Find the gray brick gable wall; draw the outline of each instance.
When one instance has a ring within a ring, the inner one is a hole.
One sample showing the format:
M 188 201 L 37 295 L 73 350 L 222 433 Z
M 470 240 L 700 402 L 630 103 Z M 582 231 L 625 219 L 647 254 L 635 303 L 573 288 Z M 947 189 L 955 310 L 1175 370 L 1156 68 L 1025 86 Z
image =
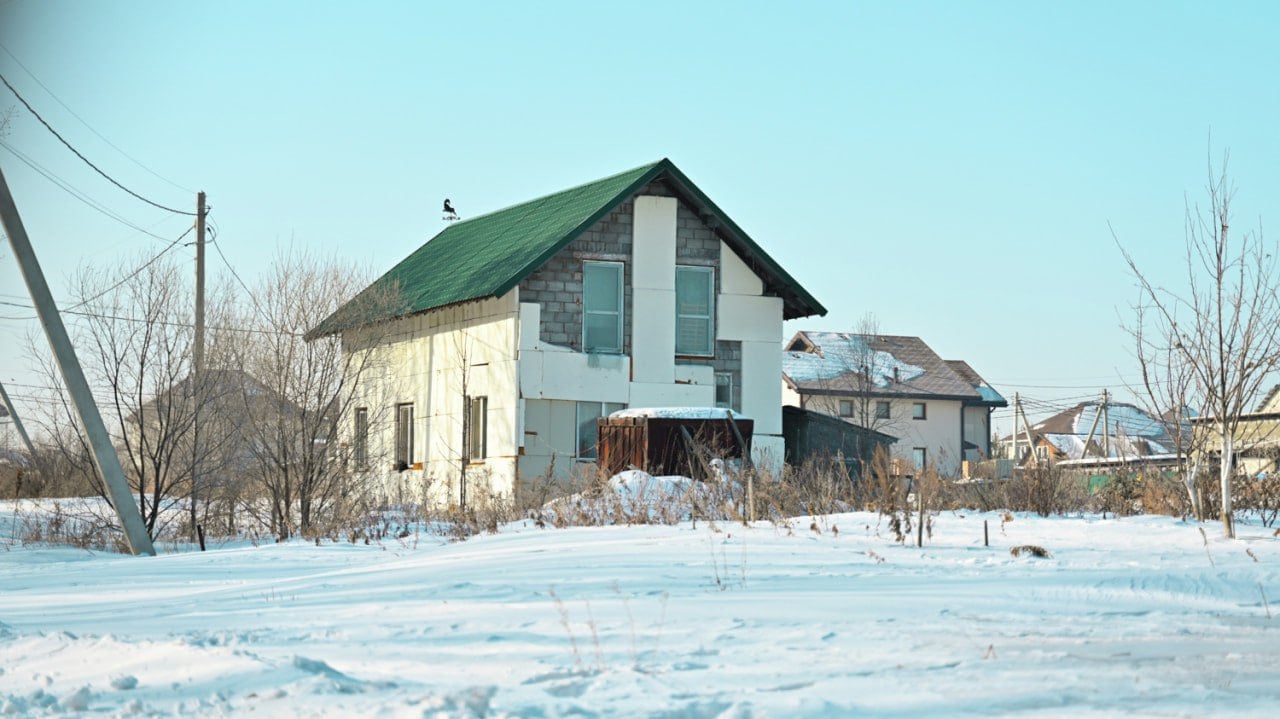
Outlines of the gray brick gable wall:
M 519 284 L 521 302 L 537 302 L 541 307 L 540 341 L 582 351 L 582 268 L 585 261 L 611 261 L 624 263 L 624 329 L 623 352 L 630 355 L 634 311 L 632 287 L 633 198 L 627 199 Z M 715 267 L 716 294 L 720 293 L 720 242 L 713 230 L 690 208 L 681 203 L 677 209 L 676 264 Z M 710 365 L 718 372 L 729 372 L 733 377 L 735 407 L 740 405 L 741 361 L 741 342 L 716 341 L 715 358 L 680 358 L 677 364 Z M 661 181 L 655 181 L 638 191 L 637 195 L 675 196 Z

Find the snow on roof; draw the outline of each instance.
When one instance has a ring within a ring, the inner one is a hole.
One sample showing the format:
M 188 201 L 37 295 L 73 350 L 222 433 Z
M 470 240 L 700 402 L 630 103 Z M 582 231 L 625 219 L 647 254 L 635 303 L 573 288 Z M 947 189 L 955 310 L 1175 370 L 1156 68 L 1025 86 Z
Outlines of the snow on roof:
M 641 417 L 656 418 L 687 419 L 708 420 L 733 418 L 738 420 L 751 418 L 726 408 L 712 407 L 659 407 L 657 408 L 633 408 L 616 411 L 610 414 L 610 418 L 637 418 Z
M 925 374 L 923 368 L 899 360 L 891 353 L 870 348 L 862 336 L 848 333 L 811 333 L 821 338 L 820 352 L 805 352 L 789 351 L 784 353 L 783 370 L 792 380 L 801 382 L 831 380 L 850 373 L 859 372 L 866 366 L 875 387 L 888 387 L 894 379 L 894 369 L 898 371 L 897 382 L 905 382 Z

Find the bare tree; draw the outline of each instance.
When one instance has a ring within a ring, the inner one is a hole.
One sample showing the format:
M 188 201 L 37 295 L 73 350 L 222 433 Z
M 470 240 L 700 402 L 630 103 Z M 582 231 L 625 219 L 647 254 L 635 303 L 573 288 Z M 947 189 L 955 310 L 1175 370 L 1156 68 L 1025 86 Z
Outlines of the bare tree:
M 247 385 L 241 406 L 246 440 L 252 448 L 254 477 L 265 492 L 269 515 L 265 520 L 278 537 L 310 533 L 318 521 L 343 504 L 352 488 L 338 448 L 339 418 L 349 415 L 363 376 L 370 370 L 377 354 L 369 351 L 343 351 L 341 337 L 332 334 L 307 340 L 303 336 L 368 285 L 368 278 L 351 268 L 296 252 L 276 258 L 254 292 L 239 324 L 251 330 L 236 347 L 237 364 L 254 380 Z M 369 297 L 363 299 L 370 304 L 388 304 L 394 297 Z M 376 323 L 362 328 L 364 333 L 381 331 Z
M 1129 388 L 1149 414 L 1158 419 L 1169 437 L 1189 503 L 1197 519 L 1201 521 L 1205 519 L 1205 511 L 1196 481 L 1201 471 L 1205 434 L 1195 432 L 1190 420 L 1193 410 L 1189 403 L 1196 401 L 1192 395 L 1195 376 L 1185 353 L 1169 344 L 1164 336 L 1152 337 L 1146 332 L 1148 307 L 1141 300 L 1133 306 L 1135 319 L 1133 325 L 1126 328 L 1133 338 L 1135 356 L 1141 375 L 1141 386 Z
M 219 447 L 219 441 L 208 441 L 201 457 L 193 458 L 191 436 L 196 408 L 209 400 L 190 380 L 193 329 L 190 320 L 191 292 L 176 262 L 164 255 L 143 261 L 139 270 L 131 270 L 125 265 L 103 269 L 84 266 L 73 284 L 73 294 L 83 299 L 74 304 L 72 339 L 79 349 L 87 378 L 94 389 L 137 500 L 146 529 L 154 539 L 177 514 L 171 511 L 192 494 L 192 467 L 210 470 L 209 458 Z M 76 467 L 85 455 L 85 438 L 63 391 L 53 393 L 58 402 L 45 419 L 46 428 L 67 463 Z M 50 360 L 45 362 L 45 375 L 53 388 L 61 388 L 61 379 Z M 33 355 L 47 358 L 47 354 L 33 345 Z M 105 487 L 98 478 L 97 489 L 105 498 Z
M 1144 310 L 1137 315 L 1141 342 L 1151 342 L 1149 350 L 1178 356 L 1190 377 L 1186 397 L 1210 417 L 1220 444 L 1221 517 L 1226 536 L 1235 536 L 1232 508 L 1233 442 L 1242 414 L 1246 413 L 1271 375 L 1280 367 L 1280 277 L 1276 273 L 1277 248 L 1264 241 L 1261 228 L 1243 233 L 1230 233 L 1231 203 L 1235 190 L 1227 175 L 1227 156 L 1219 173 L 1208 163 L 1208 209 L 1188 204 L 1185 217 L 1185 241 L 1186 285 L 1177 291 L 1160 285 L 1140 269 L 1132 255 L 1121 247 L 1124 257 L 1140 288 Z

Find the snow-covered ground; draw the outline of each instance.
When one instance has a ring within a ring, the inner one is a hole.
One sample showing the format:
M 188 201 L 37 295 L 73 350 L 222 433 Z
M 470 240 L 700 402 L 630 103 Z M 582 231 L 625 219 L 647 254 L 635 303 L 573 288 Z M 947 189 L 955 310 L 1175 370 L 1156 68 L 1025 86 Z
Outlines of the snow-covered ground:
M 1004 517 L 998 514 L 943 513 L 924 549 L 896 544 L 876 514 L 856 513 L 794 522 L 792 527 L 694 524 L 557 529 L 518 524 L 456 544 L 427 535 L 374 543 L 237 545 L 143 559 L 0 540 L 0 711 L 20 716 L 52 715 L 421 717 L 426 716 L 651 716 L 684 717 L 827 716 L 1275 716 L 1280 698 L 1280 541 L 1267 529 L 1242 523 L 1238 540 L 1220 539 L 1216 525 L 1199 526 L 1160 516 L 1124 519 Z M 1052 557 L 1010 556 L 1011 546 L 1042 545 Z M 983 547 L 983 521 L 989 523 L 991 547 Z

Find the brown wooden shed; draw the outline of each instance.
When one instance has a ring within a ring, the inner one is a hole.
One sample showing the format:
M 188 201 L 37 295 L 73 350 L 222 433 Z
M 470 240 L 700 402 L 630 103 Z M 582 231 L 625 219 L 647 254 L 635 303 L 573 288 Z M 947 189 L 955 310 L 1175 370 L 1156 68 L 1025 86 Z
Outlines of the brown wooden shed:
M 709 460 L 713 458 L 745 460 L 749 458 L 754 421 L 726 409 L 712 408 L 652 408 L 626 410 L 598 419 L 599 468 L 610 476 L 632 468 L 639 469 L 655 476 L 681 475 L 705 480 L 710 477 Z

